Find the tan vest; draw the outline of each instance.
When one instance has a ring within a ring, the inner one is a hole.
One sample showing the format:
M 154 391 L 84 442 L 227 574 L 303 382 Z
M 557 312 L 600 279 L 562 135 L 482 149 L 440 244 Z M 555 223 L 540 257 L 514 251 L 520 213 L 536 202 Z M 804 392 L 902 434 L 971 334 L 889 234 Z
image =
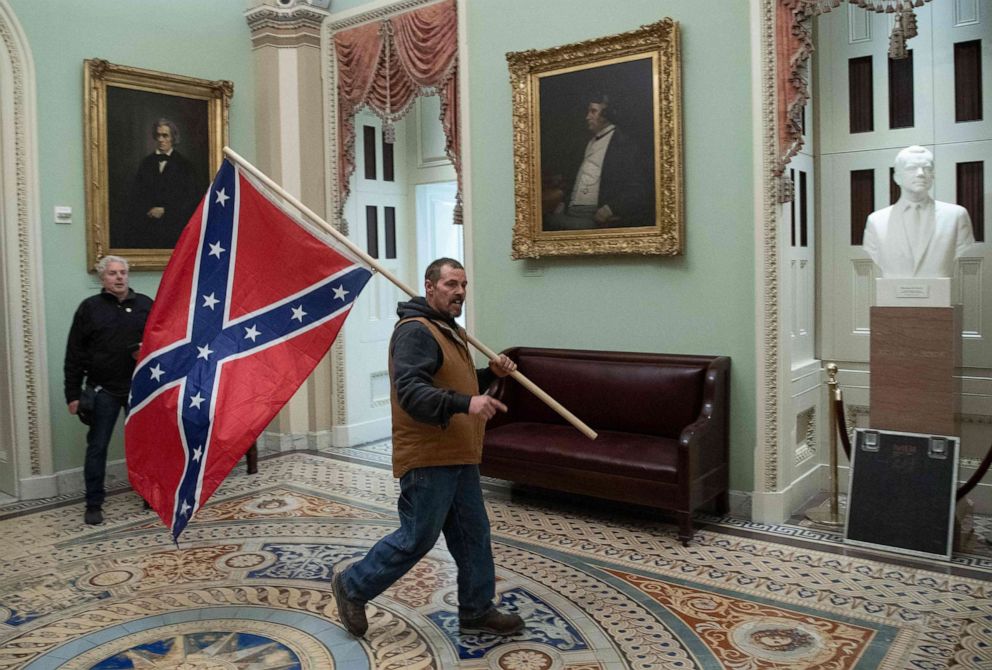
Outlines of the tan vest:
M 395 387 L 391 387 L 393 475 L 398 478 L 414 468 L 431 466 L 477 464 L 481 462 L 482 444 L 485 422 L 481 417 L 459 413 L 452 416 L 448 425 L 444 428 L 417 421 L 399 406 Z M 466 338 L 463 329 L 458 330 L 459 343 L 451 332 L 425 318 L 415 317 L 399 321 L 396 326 L 411 321 L 416 321 L 426 326 L 440 347 L 444 361 L 432 380 L 437 388 L 451 389 L 469 396 L 478 395 L 479 391 L 475 367 L 465 342 Z

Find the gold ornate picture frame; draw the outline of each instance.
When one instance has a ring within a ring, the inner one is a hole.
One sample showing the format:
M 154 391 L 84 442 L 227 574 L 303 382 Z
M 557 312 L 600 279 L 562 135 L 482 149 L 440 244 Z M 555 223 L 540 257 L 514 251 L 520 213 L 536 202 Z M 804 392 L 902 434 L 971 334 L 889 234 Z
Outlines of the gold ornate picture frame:
M 684 232 L 681 115 L 681 68 L 677 21 L 668 18 L 630 32 L 542 50 L 507 53 L 512 91 L 516 215 L 512 243 L 513 259 L 576 255 L 609 254 L 681 255 Z
M 86 185 L 87 261 L 90 272 L 101 257 L 113 254 L 127 258 L 132 269 L 162 269 L 168 262 L 178 236 L 202 198 L 223 158 L 222 148 L 228 141 L 228 116 L 234 83 L 223 80 L 212 81 L 119 65 L 99 59 L 84 60 L 84 162 Z M 166 155 L 156 153 L 166 147 Z

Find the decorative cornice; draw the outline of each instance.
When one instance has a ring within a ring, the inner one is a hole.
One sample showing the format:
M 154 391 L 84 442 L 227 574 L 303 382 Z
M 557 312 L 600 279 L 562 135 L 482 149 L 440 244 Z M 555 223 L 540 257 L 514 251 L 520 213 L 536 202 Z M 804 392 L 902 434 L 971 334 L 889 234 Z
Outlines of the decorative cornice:
M 284 48 L 292 48 L 307 47 L 320 48 L 321 27 L 329 14 L 325 11 L 308 6 L 276 7 L 265 5 L 248 10 L 245 15 L 251 34 L 253 48 L 267 47 Z
M 444 0 L 403 0 L 349 17 L 330 22 L 330 31 L 334 32 L 366 23 L 371 21 L 384 19 L 392 15 Z

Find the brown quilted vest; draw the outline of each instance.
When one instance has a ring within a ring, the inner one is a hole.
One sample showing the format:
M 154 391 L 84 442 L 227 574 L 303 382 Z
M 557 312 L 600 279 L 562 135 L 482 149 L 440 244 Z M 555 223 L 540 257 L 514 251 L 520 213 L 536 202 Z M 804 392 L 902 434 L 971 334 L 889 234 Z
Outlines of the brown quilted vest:
M 430 466 L 480 464 L 485 423 L 482 418 L 462 413 L 454 414 L 445 428 L 417 421 L 399 406 L 395 387 L 391 388 L 393 475 L 398 478 L 413 468 Z M 433 379 L 435 387 L 449 389 L 471 396 L 479 394 L 475 367 L 467 347 L 464 329 L 458 329 L 457 340 L 450 330 L 423 317 L 412 317 L 398 322 L 396 326 L 409 321 L 416 321 L 426 326 L 440 347 L 444 360 Z

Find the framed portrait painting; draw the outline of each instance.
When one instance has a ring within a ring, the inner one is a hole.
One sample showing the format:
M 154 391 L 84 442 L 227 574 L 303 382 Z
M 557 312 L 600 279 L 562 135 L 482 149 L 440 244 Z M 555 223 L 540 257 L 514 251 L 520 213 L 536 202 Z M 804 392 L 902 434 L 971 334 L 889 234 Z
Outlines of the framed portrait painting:
M 512 90 L 516 214 L 511 251 L 514 259 L 559 255 L 616 254 L 678 255 L 683 251 L 683 208 L 680 58 L 677 23 L 669 18 L 630 32 L 539 51 L 533 50 L 507 54 Z
M 232 82 L 207 80 L 112 64 L 99 58 L 84 61 L 85 110 L 84 115 L 87 239 L 87 261 L 90 272 L 101 257 L 110 254 L 125 256 L 133 269 L 162 269 L 166 264 L 181 232 L 200 202 L 221 162 L 223 146 L 227 143 L 229 106 L 233 90 Z

